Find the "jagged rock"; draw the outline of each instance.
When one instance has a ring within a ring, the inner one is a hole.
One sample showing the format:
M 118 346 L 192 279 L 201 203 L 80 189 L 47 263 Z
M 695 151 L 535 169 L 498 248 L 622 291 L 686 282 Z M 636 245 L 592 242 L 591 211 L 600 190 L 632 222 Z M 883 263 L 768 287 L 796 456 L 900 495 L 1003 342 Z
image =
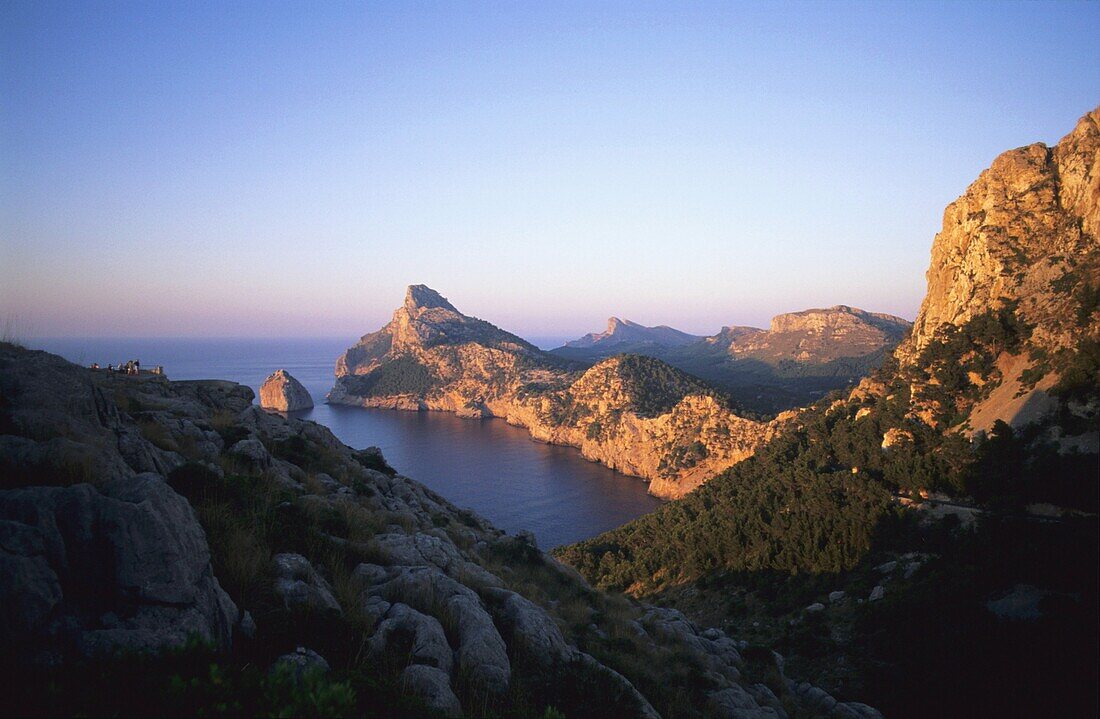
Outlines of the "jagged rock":
M 429 707 L 445 717 L 462 717 L 462 708 L 450 685 L 448 675 L 440 669 L 422 664 L 411 664 L 404 669 L 400 676 L 400 682 L 403 690 L 421 699 Z
M 774 710 L 779 719 L 787 719 L 788 715 L 782 703 L 770 688 L 760 682 L 747 687 L 747 690 L 761 708 L 767 707 Z
M 284 605 L 288 610 L 340 614 L 341 608 L 332 593 L 331 587 L 306 558 L 297 554 L 285 553 L 274 556 L 276 576 L 275 592 L 283 601 Z
M 39 625 L 62 600 L 61 585 L 46 556 L 42 533 L 38 528 L 3 519 L 0 523 L 0 605 L 3 609 L 2 637 L 8 640 L 21 637 Z
M 821 602 L 816 602 L 807 606 L 804 611 L 807 613 L 815 613 L 819 612 L 824 611 L 825 607 Z
M 618 702 L 623 716 L 636 716 L 642 719 L 660 719 L 660 716 L 645 697 L 639 692 L 628 679 L 616 671 L 602 664 L 590 655 L 580 652 L 577 656 L 577 661 L 589 671 L 599 673 L 610 680 L 618 693 Z
M 1002 153 L 944 212 L 943 226 L 933 242 L 927 289 L 910 338 L 896 352 L 902 370 L 928 370 L 920 365 L 924 349 L 948 332 L 992 311 L 1009 312 L 1017 325 L 1029 328 L 1019 347 L 1001 350 L 988 371 L 967 373 L 968 382 L 982 388 L 979 399 L 956 394 L 957 406 L 949 414 L 935 388 L 921 379 L 910 384 L 912 400 L 908 416 L 935 427 L 945 414 L 963 417 L 959 427 L 970 437 L 990 430 L 1001 420 L 1016 429 L 1045 419 L 1056 419 L 1061 402 L 1049 392 L 1059 380 L 1058 364 L 1040 360 L 1081 352 L 1083 342 L 1100 340 L 1096 310 L 1079 299 L 1095 284 L 1100 262 L 1100 114 L 1100 107 L 1081 117 L 1075 128 L 1052 149 L 1039 142 Z M 1097 447 L 1095 429 L 1084 429 L 1083 445 Z
M 272 672 L 286 671 L 294 682 L 300 681 L 305 675 L 313 673 L 326 674 L 330 671 L 330 666 L 326 660 L 316 652 L 300 645 L 295 651 L 281 656 L 276 660 L 272 667 Z
M 391 564 L 407 566 L 433 566 L 442 570 L 450 576 L 460 579 L 465 583 L 475 583 L 483 587 L 501 587 L 502 583 L 500 579 L 477 564 L 466 560 L 450 538 L 440 531 L 439 534 L 416 533 L 412 534 L 392 533 L 376 535 L 371 543 L 371 547 Z
M 1018 620 L 1034 620 L 1044 615 L 1040 607 L 1042 600 L 1051 593 L 1047 590 L 1026 584 L 1015 584 L 1011 590 L 1006 592 L 996 600 L 986 601 L 986 608 L 1001 619 Z
M 821 714 L 828 715 L 834 709 L 837 704 L 836 699 L 822 689 L 803 682 L 797 686 L 797 693 L 801 701 L 810 708 Z
M 302 384 L 284 369 L 280 369 L 267 377 L 260 388 L 260 405 L 264 408 L 284 412 L 293 412 L 312 408 L 314 404 L 309 393 Z
M 104 656 L 120 649 L 151 651 L 183 645 L 192 633 L 224 647 L 230 643 L 239 612 L 213 576 L 205 536 L 189 504 L 157 475 L 144 474 L 112 481 L 97 489 L 87 484 L 68 487 L 31 487 L 0 492 L 0 570 L 5 578 L 0 594 L 4 599 L 5 638 L 32 640 L 91 656 Z M 67 636 L 51 637 L 51 626 L 70 626 Z
M 885 597 L 885 588 L 881 585 L 876 585 L 872 590 L 868 598 L 868 601 L 872 602 L 880 600 Z
M 1050 353 L 1073 343 L 1070 314 L 1049 285 L 1069 266 L 1067 258 L 1085 259 L 1100 239 L 1100 173 L 1096 169 L 1100 139 L 1100 107 L 1081 118 L 1074 130 L 1051 149 L 1040 142 L 1002 153 L 944 213 L 942 229 L 933 242 L 927 292 L 915 322 L 910 341 L 899 347 L 899 355 L 911 361 L 932 339 L 937 329 L 948 323 L 960 326 L 972 317 L 1000 304 L 1002 298 L 1023 300 L 1019 308 L 1025 320 L 1037 325 L 1038 336 L 1032 339 Z
M 898 566 L 898 562 L 895 560 L 891 560 L 876 566 L 875 570 L 881 573 L 886 574 L 892 573 Z
M 828 598 L 829 602 L 834 604 L 840 602 L 844 600 L 846 596 L 846 592 L 841 590 L 837 590 L 829 593 Z

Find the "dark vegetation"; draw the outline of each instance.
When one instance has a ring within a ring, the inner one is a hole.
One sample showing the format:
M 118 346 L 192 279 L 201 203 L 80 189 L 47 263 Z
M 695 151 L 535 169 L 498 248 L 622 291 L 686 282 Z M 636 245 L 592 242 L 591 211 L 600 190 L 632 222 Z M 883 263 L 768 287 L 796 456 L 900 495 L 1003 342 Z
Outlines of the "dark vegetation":
M 886 348 L 861 356 L 840 358 L 823 362 L 804 362 L 789 360 L 772 363 L 753 358 L 734 359 L 720 343 L 710 346 L 699 343 L 677 348 L 669 348 L 649 343 L 620 349 L 616 354 L 626 353 L 659 359 L 714 388 L 736 408 L 738 414 L 747 418 L 766 420 L 783 411 L 813 403 L 832 391 L 848 386 L 878 367 L 887 355 Z M 558 348 L 552 354 L 582 362 L 591 366 L 611 355 L 580 348 Z
M 430 370 L 411 356 L 401 356 L 385 362 L 367 374 L 346 376 L 341 380 L 349 394 L 364 397 L 372 397 L 411 394 L 424 395 L 439 385 L 438 380 Z
M 862 678 L 862 697 L 891 717 L 974 717 L 1096 716 L 1098 538 L 1095 518 L 1049 523 L 1009 516 L 989 516 L 976 531 L 962 533 L 936 547 L 941 555 L 920 570 L 906 585 L 887 592 L 883 601 L 859 607 L 852 630 L 853 642 L 849 652 Z M 1037 607 L 1039 616 L 1013 619 L 997 617 L 986 604 L 1020 587 L 1040 587 L 1044 594 Z
M 618 364 L 616 372 L 622 383 L 624 390 L 633 400 L 631 409 L 641 417 L 655 417 L 668 412 L 685 396 L 691 394 L 716 395 L 714 390 L 687 374 L 659 360 L 639 355 L 622 355 L 617 357 Z

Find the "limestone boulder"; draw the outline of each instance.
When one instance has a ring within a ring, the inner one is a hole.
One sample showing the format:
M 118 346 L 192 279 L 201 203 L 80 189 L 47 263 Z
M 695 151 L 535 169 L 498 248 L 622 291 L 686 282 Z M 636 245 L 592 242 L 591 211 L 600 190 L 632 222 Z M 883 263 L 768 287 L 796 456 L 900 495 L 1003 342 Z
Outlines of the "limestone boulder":
M 274 556 L 276 580 L 274 589 L 288 610 L 338 615 L 342 612 L 340 606 L 335 598 L 331 587 L 328 583 L 305 557 L 290 552 Z
M 194 634 L 223 647 L 229 646 L 240 612 L 213 576 L 206 537 L 190 505 L 158 475 L 142 474 L 112 481 L 98 488 L 86 484 L 67 487 L 28 487 L 0 492 L 0 595 L 3 599 L 3 640 L 26 641 L 62 654 L 74 652 L 86 656 L 106 656 L 119 650 L 155 651 L 183 645 Z
M 309 393 L 302 384 L 284 369 L 280 369 L 267 377 L 260 388 L 260 403 L 263 408 L 283 412 L 292 412 L 311 408 L 315 405 Z

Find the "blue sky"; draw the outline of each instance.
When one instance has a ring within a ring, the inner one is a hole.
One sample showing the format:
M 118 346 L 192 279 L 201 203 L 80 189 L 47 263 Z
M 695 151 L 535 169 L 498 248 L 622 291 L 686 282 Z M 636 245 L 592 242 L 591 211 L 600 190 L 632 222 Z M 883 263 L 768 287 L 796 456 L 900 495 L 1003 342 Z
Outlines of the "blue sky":
M 765 324 L 774 313 L 842 303 L 913 317 L 922 296 L 930 246 L 948 204 L 1003 150 L 1036 141 L 1054 143 L 1100 100 L 1100 4 L 984 3 L 267 3 L 8 3 L 0 13 L 0 308 L 30 335 L 359 335 L 384 323 L 410 283 L 429 283 L 464 311 L 526 335 L 577 335 L 601 327 L 609 314 L 709 334 L 728 324 Z

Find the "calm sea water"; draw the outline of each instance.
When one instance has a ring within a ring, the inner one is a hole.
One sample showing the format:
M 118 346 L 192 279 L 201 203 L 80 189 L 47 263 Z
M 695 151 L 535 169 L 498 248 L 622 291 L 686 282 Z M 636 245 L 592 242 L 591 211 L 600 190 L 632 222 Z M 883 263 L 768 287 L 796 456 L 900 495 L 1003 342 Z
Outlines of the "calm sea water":
M 315 408 L 295 415 L 327 425 L 344 443 L 356 448 L 378 446 L 396 470 L 421 482 L 458 505 L 472 509 L 507 531 L 532 530 L 543 549 L 585 539 L 620 525 L 656 508 L 660 502 L 646 493 L 646 484 L 585 460 L 574 449 L 533 443 L 525 431 L 497 419 L 469 420 L 438 412 L 409 412 L 355 408 L 324 404 L 325 393 L 332 387 L 335 360 L 355 339 L 104 339 L 45 338 L 26 342 L 30 346 L 48 350 L 80 364 L 114 364 L 137 358 L 145 369 L 160 363 L 170 379 L 228 379 L 257 389 L 269 373 L 282 367 L 304 384 L 314 398 Z M 560 337 L 535 340 L 541 346 L 559 346 Z

